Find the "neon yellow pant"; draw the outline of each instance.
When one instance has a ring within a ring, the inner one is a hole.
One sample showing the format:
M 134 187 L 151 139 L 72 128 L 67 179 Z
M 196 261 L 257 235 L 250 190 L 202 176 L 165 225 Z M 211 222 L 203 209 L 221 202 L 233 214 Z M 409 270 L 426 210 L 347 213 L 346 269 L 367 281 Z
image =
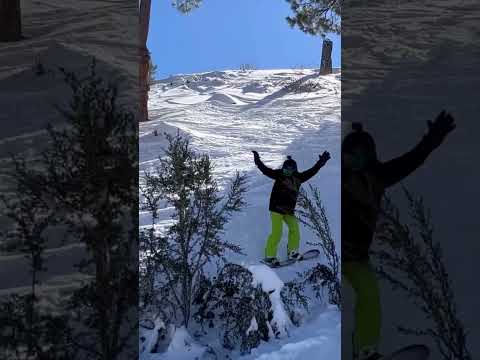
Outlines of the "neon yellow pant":
M 381 309 L 379 289 L 376 275 L 368 262 L 352 262 L 342 262 L 342 272 L 343 276 L 351 285 L 356 294 L 355 311 L 354 344 L 354 349 L 356 353 L 365 348 L 377 347 L 380 339 L 381 321 Z
M 293 251 L 298 251 L 300 242 L 300 235 L 298 221 L 294 215 L 286 215 L 274 212 L 270 212 L 271 216 L 272 230 L 270 235 L 268 238 L 265 249 L 265 257 L 276 257 L 277 255 L 278 246 L 281 240 L 283 227 L 283 221 L 287 224 L 289 230 L 288 235 L 288 241 L 287 250 L 289 253 Z

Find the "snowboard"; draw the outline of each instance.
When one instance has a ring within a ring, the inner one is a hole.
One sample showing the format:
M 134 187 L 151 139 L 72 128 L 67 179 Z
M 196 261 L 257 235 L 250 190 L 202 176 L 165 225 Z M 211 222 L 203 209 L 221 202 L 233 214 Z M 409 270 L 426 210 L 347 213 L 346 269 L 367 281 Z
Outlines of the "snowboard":
M 274 266 L 273 265 L 268 263 L 264 260 L 260 260 L 260 262 L 272 268 L 278 268 L 283 267 L 299 262 L 312 259 L 318 257 L 321 251 L 314 249 L 311 250 L 309 250 L 302 254 L 300 256 L 298 259 L 287 259 L 279 262 L 279 264 Z
M 411 345 L 400 349 L 390 354 L 388 354 L 381 358 L 381 360 L 427 360 L 430 352 L 427 346 L 423 345 Z

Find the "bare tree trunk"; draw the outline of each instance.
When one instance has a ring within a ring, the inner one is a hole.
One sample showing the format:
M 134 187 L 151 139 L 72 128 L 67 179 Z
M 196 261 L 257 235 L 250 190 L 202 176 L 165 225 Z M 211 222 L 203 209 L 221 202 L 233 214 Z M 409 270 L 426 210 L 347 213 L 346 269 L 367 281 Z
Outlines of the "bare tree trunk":
M 323 42 L 321 59 L 320 74 L 322 75 L 327 74 L 331 74 L 332 72 L 332 61 L 331 56 L 333 45 L 332 41 L 326 38 Z
M 31 356 L 33 353 L 34 329 L 35 313 L 35 290 L 37 270 L 33 267 L 32 271 L 31 294 L 30 300 L 28 306 L 29 311 L 27 320 L 28 322 L 27 347 L 27 353 Z M 35 259 L 35 254 L 32 254 L 32 259 Z
M 139 121 L 148 121 L 148 103 L 149 81 L 149 71 L 150 55 L 147 46 L 147 42 L 149 29 L 151 0 L 141 0 L 140 7 L 140 15 L 139 38 L 140 63 L 139 68 L 140 92 L 140 117 Z
M 21 11 L 20 0 L 0 0 L 0 41 L 6 42 L 7 41 L 18 41 L 22 39 L 21 28 Z
M 114 359 L 113 353 L 115 349 L 113 349 L 111 339 L 119 334 L 111 334 L 113 320 L 112 311 L 112 307 L 113 303 L 112 298 L 113 294 L 110 293 L 111 287 L 111 282 L 110 263 L 108 253 L 109 250 L 105 234 L 98 232 L 97 235 L 96 245 L 94 250 L 96 286 L 96 292 L 97 300 L 96 304 L 98 315 L 98 329 L 100 340 L 100 360 Z

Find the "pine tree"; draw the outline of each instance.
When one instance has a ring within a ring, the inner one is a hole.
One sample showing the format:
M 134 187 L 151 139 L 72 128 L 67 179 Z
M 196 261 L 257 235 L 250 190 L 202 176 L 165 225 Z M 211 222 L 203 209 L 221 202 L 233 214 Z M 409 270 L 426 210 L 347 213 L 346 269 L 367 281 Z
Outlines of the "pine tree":
M 25 239 L 25 249 L 37 272 L 42 269 L 42 258 L 45 230 L 57 223 L 67 230 L 68 237 L 73 241 L 85 244 L 87 256 L 78 266 L 90 279 L 87 284 L 76 290 L 69 300 L 69 306 L 58 310 L 64 317 L 41 318 L 34 334 L 36 338 L 33 342 L 37 356 L 45 341 L 61 337 L 54 331 L 69 325 L 68 336 L 64 344 L 70 354 L 64 359 L 72 359 L 72 355 L 101 360 L 110 360 L 126 354 L 129 346 L 136 340 L 138 295 L 130 287 L 138 281 L 138 267 L 136 261 L 138 254 L 138 140 L 136 134 L 136 120 L 134 114 L 117 105 L 117 90 L 115 85 L 107 84 L 95 71 L 95 62 L 92 62 L 90 73 L 83 78 L 62 69 L 67 84 L 72 91 L 72 99 L 67 108 L 58 108 L 67 121 L 61 129 L 48 128 L 49 141 L 37 164 L 39 171 L 22 166 L 17 166 L 17 176 L 22 185 L 20 195 L 34 201 L 30 205 L 20 197 L 20 207 L 12 208 L 18 216 L 13 219 L 21 225 L 20 230 L 26 229 L 19 239 Z M 39 317 L 38 313 L 30 311 L 32 321 Z M 49 354 L 40 358 L 57 359 L 56 355 Z M 32 278 L 32 290 L 36 283 Z
M 150 57 L 149 64 L 149 87 L 151 87 L 156 79 L 156 75 L 158 70 L 158 66 L 157 65 L 153 63 L 152 59 Z
M 72 236 L 86 245 L 88 255 L 81 265 L 80 270 L 93 276 L 92 281 L 76 292 L 71 301 L 72 311 L 76 312 L 79 322 L 88 328 L 87 332 L 75 334 L 76 343 L 97 359 L 113 359 L 126 354 L 128 342 L 132 340 L 137 328 L 136 311 L 131 311 L 138 306 L 138 298 L 130 287 L 138 281 L 138 267 L 135 260 L 138 253 L 138 143 L 134 113 L 117 105 L 117 87 L 113 84 L 107 84 L 103 78 L 96 74 L 96 66 L 93 60 L 89 74 L 83 77 L 64 71 L 65 80 L 72 90 L 73 98 L 67 108 L 58 108 L 67 120 L 67 127 L 59 131 L 50 126 L 49 131 L 52 145 L 44 154 L 45 166 L 48 170 L 46 179 L 47 187 L 61 212 L 65 214 L 63 218 Z
M 330 32 L 337 33 L 341 33 L 341 26 L 340 22 L 341 14 L 341 0 L 286 0 L 290 5 L 293 15 L 286 18 L 288 22 L 292 27 L 296 26 L 303 32 L 313 35 L 319 35 L 323 37 Z
M 177 8 L 180 12 L 184 13 L 188 13 L 197 8 L 201 5 L 202 1 L 203 0 L 172 0 L 172 5 Z
M 240 247 L 223 239 L 223 229 L 235 211 L 240 211 L 244 204 L 243 197 L 246 190 L 245 183 L 245 176 L 237 173 L 226 195 L 220 197 L 218 185 L 213 176 L 213 166 L 208 154 L 197 155 L 190 147 L 189 141 L 178 134 L 174 136 L 165 134 L 169 144 L 154 175 L 148 175 L 146 185 L 150 195 L 142 191 L 148 202 L 154 194 L 161 195 L 167 205 L 174 209 L 172 216 L 173 224 L 162 236 L 152 230 L 141 238 L 156 246 L 144 245 L 144 248 L 152 248 L 150 252 L 141 255 L 145 262 L 150 257 L 155 263 L 152 269 L 157 269 L 155 289 L 156 307 L 165 323 L 173 323 L 188 326 L 191 319 L 193 296 L 207 265 L 219 260 L 224 261 L 226 251 L 241 253 Z

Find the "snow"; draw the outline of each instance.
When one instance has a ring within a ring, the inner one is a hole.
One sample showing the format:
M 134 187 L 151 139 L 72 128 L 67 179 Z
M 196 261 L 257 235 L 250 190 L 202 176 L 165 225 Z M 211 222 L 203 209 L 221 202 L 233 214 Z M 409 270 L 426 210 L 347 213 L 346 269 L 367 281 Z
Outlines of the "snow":
M 176 330 L 168 348 L 167 352 L 175 353 L 182 352 L 189 352 L 195 350 L 199 348 L 199 346 L 196 346 L 194 342 L 185 327 L 181 327 Z
M 181 327 L 176 329 L 173 335 L 170 343 L 166 351 L 162 354 L 156 353 L 144 354 L 142 359 L 155 360 L 186 360 L 195 359 L 201 356 L 205 351 L 205 347 L 198 344 L 193 340 L 188 332 L 185 327 Z
M 251 354 L 242 357 L 242 360 L 293 360 L 316 359 L 340 359 L 341 335 L 341 318 L 340 314 L 336 308 L 332 306 L 325 311 L 313 315 L 310 321 L 302 327 L 293 329 L 288 339 L 273 340 L 268 343 L 262 343 L 257 349 L 253 349 Z
M 245 105 L 246 103 L 239 100 L 233 96 L 225 93 L 217 92 L 219 93 L 215 93 L 207 100 L 211 101 L 215 101 L 221 103 L 228 104 L 241 105 Z
M 249 332 L 254 332 L 254 331 L 258 330 L 258 324 L 255 317 L 254 316 L 251 320 L 251 323 L 249 327 L 246 332 L 247 335 L 251 333 Z
M 253 285 L 261 284 L 263 291 L 270 294 L 269 296 L 272 304 L 273 316 L 271 323 L 276 328 L 278 337 L 284 337 L 288 334 L 288 330 L 292 325 L 291 321 L 285 309 L 281 300 L 280 294 L 284 284 L 273 269 L 265 265 L 253 265 L 248 267 L 248 269 L 253 275 Z
M 228 260 L 242 265 L 252 272 L 255 284 L 260 284 L 265 291 L 273 291 L 270 296 L 274 312 L 274 320 L 281 332 L 280 336 L 260 345 L 248 355 L 240 357 L 247 360 L 306 359 L 340 359 L 340 312 L 334 307 L 316 307 L 299 328 L 292 325 L 280 299 L 280 292 L 284 284 L 323 259 L 310 260 L 275 270 L 259 263 L 270 228 L 268 205 L 272 181 L 261 174 L 254 164 L 251 150 L 257 150 L 265 164 L 273 168 L 279 167 L 287 155 L 292 155 L 301 170 L 311 167 L 323 151 L 330 151 L 332 158 L 309 183 L 319 188 L 337 246 L 340 252 L 340 95 L 340 75 L 335 74 L 318 77 L 314 70 L 278 69 L 274 70 L 237 71 L 232 70 L 178 75 L 159 81 L 152 87 L 149 100 L 150 122 L 140 123 L 140 170 L 154 170 L 166 141 L 161 135 L 164 131 L 173 135 L 178 131 L 190 138 L 191 145 L 195 151 L 208 153 L 215 166 L 214 175 L 221 187 L 227 186 L 237 170 L 246 173 L 248 178 L 247 206 L 232 218 L 225 231 L 225 238 L 241 246 L 245 255 L 227 254 Z M 181 347 L 174 346 L 165 353 L 142 355 L 141 359 L 195 359 L 194 350 L 186 351 L 181 342 Z M 319 87 L 313 92 L 294 93 L 283 90 L 286 84 L 301 78 L 305 81 L 318 81 Z M 301 252 L 310 249 L 306 242 L 314 242 L 317 238 L 301 225 Z M 171 209 L 161 209 L 159 227 L 164 229 L 173 224 L 170 219 Z M 148 213 L 140 212 L 140 226 L 148 226 L 152 220 Z M 279 248 L 279 258 L 286 257 L 286 230 Z M 251 319 L 250 332 L 255 328 L 256 319 Z M 229 355 L 235 360 L 241 356 L 235 352 Z M 196 344 L 189 349 L 199 349 Z M 160 136 L 153 136 L 156 129 Z

